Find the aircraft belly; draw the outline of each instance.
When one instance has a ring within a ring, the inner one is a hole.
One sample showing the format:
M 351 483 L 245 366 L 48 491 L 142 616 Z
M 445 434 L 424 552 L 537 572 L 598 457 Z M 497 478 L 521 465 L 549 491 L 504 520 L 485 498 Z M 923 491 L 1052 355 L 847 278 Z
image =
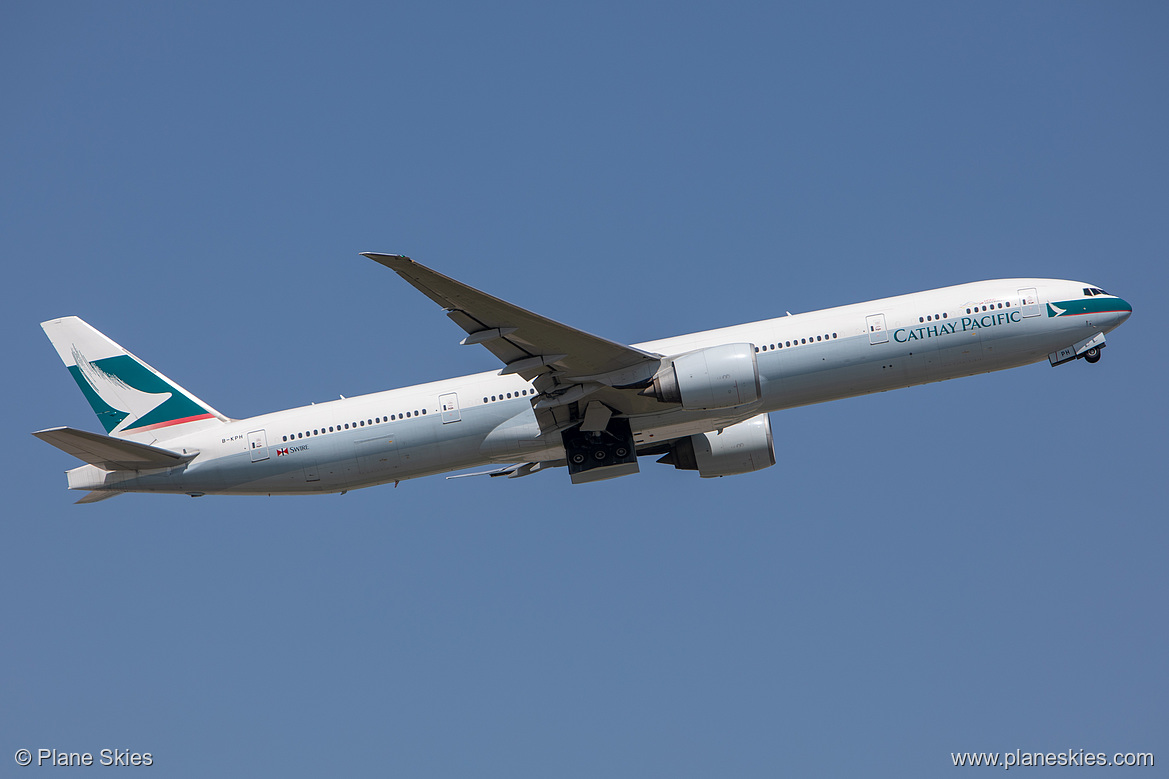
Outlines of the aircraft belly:
M 195 473 L 188 480 L 186 491 L 222 492 L 232 494 L 259 494 L 314 491 L 320 490 L 319 476 L 311 481 L 306 481 L 306 470 L 311 476 L 317 467 L 317 456 L 313 454 L 310 462 L 307 451 L 272 457 L 267 460 L 253 463 L 246 454 L 219 458 L 209 464 L 214 475 L 211 479 L 199 479 Z
M 541 436 L 540 426 L 530 405 L 525 401 L 522 406 L 515 404 L 516 413 L 511 416 L 506 415 L 511 408 L 504 408 L 505 414 L 481 414 L 481 442 L 478 447 L 483 456 L 494 462 L 510 462 L 531 457 L 548 448 L 548 443 Z M 555 440 L 559 445 L 559 436 L 554 436 Z
M 920 341 L 901 343 L 895 340 L 873 345 L 865 338 L 848 338 L 832 344 L 833 355 L 825 350 L 779 350 L 760 360 L 760 369 L 764 376 L 764 406 L 770 410 L 796 407 L 1029 364 L 1044 359 L 1056 343 L 1066 346 L 1068 335 L 1035 327 L 1009 336 L 1000 336 L 989 342 L 978 334 L 953 334 L 961 341 L 931 343 Z
M 979 331 L 959 332 L 953 334 L 943 342 L 939 342 L 938 355 L 939 366 L 944 370 L 976 364 L 983 359 L 983 344 Z
M 353 441 L 353 456 L 347 459 L 356 465 L 354 476 L 359 479 L 378 474 L 394 474 L 403 468 L 400 449 L 403 444 L 400 439 L 405 437 L 395 430 L 385 430 L 376 435 L 361 438 Z

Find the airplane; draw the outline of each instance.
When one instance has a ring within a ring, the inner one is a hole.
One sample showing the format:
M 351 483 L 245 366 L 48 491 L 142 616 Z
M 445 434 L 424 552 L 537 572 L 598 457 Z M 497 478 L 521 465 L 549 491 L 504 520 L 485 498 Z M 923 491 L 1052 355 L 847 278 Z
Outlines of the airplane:
M 460 343 L 485 347 L 503 363 L 499 370 L 327 402 L 237 420 L 225 416 L 81 320 L 73 316 L 42 322 L 42 327 L 104 427 L 104 434 L 60 426 L 32 434 L 86 463 L 67 472 L 68 489 L 87 492 L 77 503 L 91 503 L 128 492 L 240 495 L 324 494 L 481 467 L 489 470 L 449 477 L 484 475 L 514 478 L 564 466 L 573 485 L 638 473 L 642 456 L 709 478 L 754 472 L 776 464 L 769 414 L 789 408 L 1027 365 L 1047 359 L 1052 366 L 1100 359 L 1106 335 L 1128 319 L 1133 309 L 1126 301 L 1091 284 L 1065 280 L 1026 278 L 980 281 L 630 345 L 595 336 L 491 296 L 403 256 L 370 252 L 363 255 L 390 269 L 436 303 L 467 334 Z

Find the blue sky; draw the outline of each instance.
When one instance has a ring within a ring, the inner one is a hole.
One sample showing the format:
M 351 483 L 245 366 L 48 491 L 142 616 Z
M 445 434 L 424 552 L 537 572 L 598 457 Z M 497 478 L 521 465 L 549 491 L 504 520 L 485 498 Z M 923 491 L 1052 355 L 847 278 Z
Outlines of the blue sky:
M 0 312 L 21 377 L 6 389 L 0 625 L 0 762 L 20 748 L 151 751 L 159 775 L 639 776 L 939 775 L 955 751 L 1149 751 L 1168 762 L 1166 450 L 1165 365 L 1155 317 L 1166 294 L 1168 12 L 1159 4 L 685 4 L 522 4 L 12 4 L 0 29 L 5 121 L 0 124 L 0 242 L 8 270 Z M 778 466 L 749 476 L 704 481 L 646 460 L 641 475 L 577 488 L 559 471 L 514 481 L 433 478 L 335 496 L 267 499 L 131 496 L 75 507 L 61 475 L 74 461 L 28 434 L 55 425 L 100 429 L 37 323 L 76 313 L 228 415 L 237 417 L 496 367 L 429 301 L 359 251 L 401 252 L 515 303 L 618 341 L 632 342 L 978 279 L 1019 276 L 1077 278 L 1124 296 L 1136 309 L 1097 365 L 1037 366 L 774 414 Z

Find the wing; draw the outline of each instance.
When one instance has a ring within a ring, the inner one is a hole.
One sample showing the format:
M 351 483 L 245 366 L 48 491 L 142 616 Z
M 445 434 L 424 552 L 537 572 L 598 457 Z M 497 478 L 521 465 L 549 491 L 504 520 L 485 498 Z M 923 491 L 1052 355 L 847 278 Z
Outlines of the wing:
M 659 367 L 662 356 L 617 343 L 560 323 L 470 287 L 403 256 L 369 252 L 363 255 L 389 268 L 445 309 L 447 315 L 467 333 L 461 344 L 482 344 L 505 364 L 500 374 L 515 373 L 530 381 L 541 394 L 534 403 L 542 432 L 548 433 L 571 426 L 580 420 L 578 411 L 558 411 L 585 398 L 598 399 L 625 415 L 652 409 L 656 402 L 638 396 L 636 390 L 644 388 Z
M 482 344 L 506 365 L 501 373 L 517 373 L 530 380 L 544 371 L 583 377 L 619 372 L 642 364 L 657 363 L 658 356 L 596 336 L 554 321 L 470 287 L 400 255 L 365 253 L 367 257 L 389 268 L 445 309 L 448 316 L 467 332 L 464 344 Z

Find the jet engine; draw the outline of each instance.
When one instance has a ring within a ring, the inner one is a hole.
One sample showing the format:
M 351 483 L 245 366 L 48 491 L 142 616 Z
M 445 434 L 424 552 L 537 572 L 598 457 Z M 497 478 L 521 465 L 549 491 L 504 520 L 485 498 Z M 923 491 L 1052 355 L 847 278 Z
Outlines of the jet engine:
M 753 472 L 776 464 L 769 415 L 765 413 L 715 432 L 694 435 L 671 442 L 668 453 L 656 462 L 671 464 L 677 469 L 697 470 L 702 478 L 709 478 Z
M 730 408 L 758 401 L 761 395 L 761 387 L 754 346 L 748 343 L 733 343 L 702 349 L 679 356 L 655 375 L 650 386 L 641 393 L 665 402 L 680 403 L 684 409 L 701 410 Z

